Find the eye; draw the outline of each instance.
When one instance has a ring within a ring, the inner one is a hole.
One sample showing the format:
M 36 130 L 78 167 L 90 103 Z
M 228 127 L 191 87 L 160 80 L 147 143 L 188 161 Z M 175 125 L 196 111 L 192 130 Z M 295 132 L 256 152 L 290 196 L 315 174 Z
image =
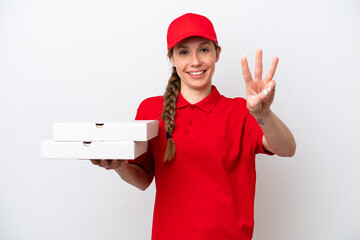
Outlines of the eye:
M 207 48 L 204 48 L 200 49 L 200 52 L 208 52 L 210 50 Z
M 185 50 L 181 51 L 178 53 L 181 55 L 185 55 L 189 52 Z

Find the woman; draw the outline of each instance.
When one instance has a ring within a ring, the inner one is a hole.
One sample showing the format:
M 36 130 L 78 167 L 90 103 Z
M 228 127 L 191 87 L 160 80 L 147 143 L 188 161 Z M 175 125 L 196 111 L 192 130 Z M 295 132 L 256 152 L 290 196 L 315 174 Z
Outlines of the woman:
M 149 186 L 155 175 L 156 187 L 156 196 L 153 220 L 152 239 L 207 239 L 251 239 L 254 225 L 255 153 L 275 154 L 282 156 L 293 156 L 296 148 L 295 141 L 288 127 L 269 109 L 274 97 L 275 83 L 272 79 L 278 62 L 277 56 L 273 59 L 271 67 L 264 79 L 262 79 L 262 51 L 257 49 L 255 67 L 255 78 L 251 76 L 245 56 L 241 58 L 242 69 L 246 85 L 246 100 L 242 98 L 229 99 L 221 95 L 212 83 L 212 78 L 221 50 L 212 24 L 206 17 L 195 14 L 186 14 L 177 18 L 170 24 L 167 35 L 168 47 L 168 56 L 173 66 L 173 71 L 168 83 L 164 96 L 145 99 L 138 108 L 136 120 L 151 120 L 156 119 L 160 121 L 158 137 L 150 140 L 149 149 L 147 153 L 132 161 L 122 161 L 92 160 L 93 163 L 107 169 L 115 169 L 125 181 L 143 190 Z

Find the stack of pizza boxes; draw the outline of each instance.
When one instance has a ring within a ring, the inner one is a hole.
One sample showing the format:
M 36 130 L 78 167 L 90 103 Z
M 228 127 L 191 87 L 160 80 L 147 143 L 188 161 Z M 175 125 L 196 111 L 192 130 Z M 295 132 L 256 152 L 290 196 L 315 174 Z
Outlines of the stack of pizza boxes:
M 53 124 L 53 140 L 46 140 L 41 142 L 41 158 L 72 159 L 134 159 L 146 152 L 148 147 L 148 141 L 158 135 L 158 130 L 159 122 L 155 120 L 136 120 L 129 122 L 104 123 L 88 122 L 61 122 Z

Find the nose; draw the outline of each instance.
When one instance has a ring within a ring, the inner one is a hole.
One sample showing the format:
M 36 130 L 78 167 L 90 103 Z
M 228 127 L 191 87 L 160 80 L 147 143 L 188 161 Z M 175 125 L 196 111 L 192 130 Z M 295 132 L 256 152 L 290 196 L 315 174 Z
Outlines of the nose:
M 192 67 L 196 67 L 201 65 L 201 62 L 202 64 L 200 57 L 199 59 L 198 53 L 197 55 L 196 53 L 192 55 L 191 64 Z

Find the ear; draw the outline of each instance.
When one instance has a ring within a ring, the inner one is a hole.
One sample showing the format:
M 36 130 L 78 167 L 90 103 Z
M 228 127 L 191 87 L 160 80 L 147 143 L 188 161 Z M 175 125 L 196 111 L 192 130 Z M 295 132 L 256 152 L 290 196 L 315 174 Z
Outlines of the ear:
M 220 55 L 221 51 L 221 47 L 219 45 L 216 52 L 216 62 L 218 62 Z
M 174 67 L 176 67 L 175 61 L 174 60 L 172 55 L 170 58 L 170 60 L 171 62 Z

